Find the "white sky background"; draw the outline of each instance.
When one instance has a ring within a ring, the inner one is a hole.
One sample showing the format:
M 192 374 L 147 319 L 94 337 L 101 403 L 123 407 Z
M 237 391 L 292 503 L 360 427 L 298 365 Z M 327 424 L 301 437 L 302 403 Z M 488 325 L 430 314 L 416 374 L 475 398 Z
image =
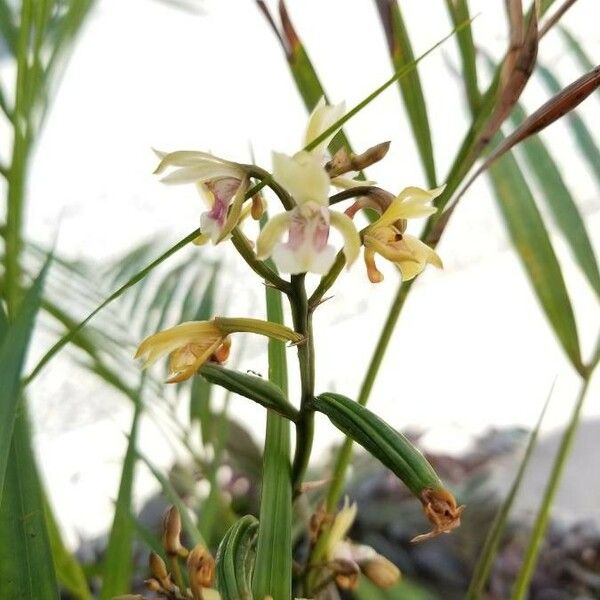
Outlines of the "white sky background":
M 202 207 L 193 187 L 163 187 L 151 174 L 157 160 L 149 148 L 208 150 L 233 160 L 248 161 L 251 143 L 258 163 L 269 169 L 271 149 L 292 153 L 299 148 L 307 116 L 277 41 L 251 0 L 206 1 L 197 16 L 153 0 L 101 0 L 89 19 L 58 92 L 32 166 L 26 229 L 32 239 L 51 244 L 60 222 L 58 253 L 101 262 L 154 235 L 158 239 L 156 254 L 197 226 Z M 490 426 L 533 425 L 555 378 L 554 400 L 544 428 L 554 429 L 568 419 L 578 383 L 540 309 L 508 239 L 487 184 L 482 180 L 465 196 L 438 250 L 447 267 L 442 271 L 428 269 L 413 290 L 373 391 L 370 407 L 397 428 L 416 427 L 428 430 L 428 444 L 457 451 L 471 436 Z M 62 358 L 40 377 L 34 396 L 40 454 L 55 504 L 70 532 L 100 532 L 110 521 L 130 412 L 128 401 L 106 396 L 101 384 Z M 385 40 L 372 1 L 289 0 L 290 14 L 332 100 L 354 105 L 391 75 Z M 393 269 L 387 267 L 385 283 L 372 286 L 360 262 L 334 286 L 335 296 L 317 313 L 318 390 L 332 389 L 354 397 L 398 283 Z M 386 160 L 369 170 L 369 176 L 391 191 L 425 182 L 395 85 L 357 116 L 345 128 L 355 148 L 362 149 L 389 138 L 393 144 Z M 438 171 L 441 180 L 468 125 L 461 83 L 448 71 L 447 62 L 458 64 L 453 39 L 420 66 L 433 133 Z M 567 129 L 560 123 L 543 134 L 584 214 L 592 241 L 600 240 L 599 189 L 582 165 Z M 593 344 L 600 318 L 597 303 L 559 237 L 554 238 L 575 308 L 587 357 Z M 451 29 L 442 0 L 412 1 L 401 3 L 416 53 L 422 53 Z M 501 1 L 472 1 L 475 37 L 498 57 L 505 47 L 505 24 Z M 564 21 L 597 61 L 600 54 L 596 2 L 581 0 Z M 262 288 L 231 255 L 235 298 L 228 314 L 244 314 L 250 304 L 259 316 Z M 543 42 L 541 57 L 567 84 L 581 73 L 552 33 Z M 141 446 L 159 464 L 168 465 L 173 454 L 149 423 L 142 433 Z M 236 413 L 262 435 L 263 414 L 242 400 L 235 404 Z M 335 431 L 323 418 L 317 423 L 316 448 L 320 452 L 336 439 Z M 591 130 L 597 129 L 600 96 L 596 94 L 580 108 Z M 535 80 L 524 95 L 529 108 L 535 108 L 548 97 Z M 586 415 L 600 415 L 598 381 L 589 396 Z M 242 367 L 264 372 L 265 355 L 246 360 Z M 154 485 L 149 476 L 140 473 L 140 493 Z

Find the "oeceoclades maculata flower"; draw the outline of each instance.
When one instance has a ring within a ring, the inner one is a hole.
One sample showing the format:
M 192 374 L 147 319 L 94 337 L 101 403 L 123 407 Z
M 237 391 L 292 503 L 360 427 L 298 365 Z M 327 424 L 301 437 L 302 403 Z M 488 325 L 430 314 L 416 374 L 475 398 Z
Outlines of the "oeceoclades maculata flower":
M 247 170 L 241 165 L 200 151 L 178 151 L 169 153 L 157 152 L 161 160 L 154 173 L 161 174 L 170 168 L 169 173 L 160 180 L 168 184 L 195 184 L 210 208 L 201 214 L 201 234 L 195 242 L 199 244 L 211 241 L 216 244 L 227 238 L 235 226 L 239 224 L 242 217 L 242 209 L 249 183 Z
M 164 356 L 169 356 L 168 366 L 169 368 L 168 383 L 179 383 L 193 376 L 203 364 L 210 360 L 221 363 L 228 357 L 230 345 L 229 334 L 240 332 L 254 333 L 297 344 L 303 341 L 303 336 L 284 326 L 262 320 L 246 318 L 216 318 L 211 321 L 196 321 L 183 323 L 169 329 L 164 330 L 148 337 L 139 345 L 135 357 L 144 359 L 144 367 L 148 367 Z
M 354 262 L 359 253 L 360 239 L 352 220 L 344 214 L 329 209 L 329 191 L 332 181 L 326 167 L 326 149 L 335 131 L 310 151 L 301 151 L 292 156 L 277 152 L 273 152 L 273 179 L 290 194 L 296 204 L 293 209 L 273 217 L 266 224 L 257 241 L 257 254 L 259 259 L 265 259 L 271 256 L 280 271 L 293 274 L 309 272 L 323 274 L 331 268 L 337 252 L 334 246 L 328 243 L 331 226 L 336 228 L 343 237 L 343 250 L 348 267 Z M 304 141 L 306 146 L 332 126 L 344 113 L 344 104 L 329 106 L 321 99 L 310 117 Z M 286 232 L 288 237 L 286 242 L 281 241 Z
M 415 187 L 407 187 L 396 198 L 381 189 L 376 195 L 360 197 L 345 213 L 352 217 L 362 208 L 371 208 L 380 213 L 380 217 L 363 231 L 364 257 L 368 276 L 371 282 L 378 283 L 383 280 L 383 275 L 378 269 L 375 262 L 375 255 L 378 254 L 396 265 L 400 270 L 403 281 L 411 280 L 423 271 L 428 263 L 442 269 L 442 261 L 434 250 L 417 238 L 406 233 L 408 219 L 423 218 L 435 213 L 437 209 L 431 205 L 432 200 L 441 194 L 444 187 L 428 190 Z

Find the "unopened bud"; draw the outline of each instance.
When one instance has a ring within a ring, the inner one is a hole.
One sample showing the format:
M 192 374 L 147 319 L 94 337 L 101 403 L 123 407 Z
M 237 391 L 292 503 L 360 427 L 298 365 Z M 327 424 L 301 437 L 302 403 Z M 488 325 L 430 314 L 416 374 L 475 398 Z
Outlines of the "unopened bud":
M 187 549 L 183 547 L 180 540 L 181 530 L 181 518 L 179 512 L 175 506 L 171 506 L 165 514 L 163 525 L 163 536 L 162 541 L 165 551 L 171 556 L 179 556 L 186 557 L 188 553 Z
M 392 587 L 400 580 L 401 574 L 400 570 L 390 561 L 381 555 L 377 555 L 374 559 L 369 560 L 360 565 L 362 573 L 378 587 L 384 589 Z
M 357 588 L 360 570 L 357 564 L 353 560 L 337 559 L 330 562 L 328 566 L 333 571 L 336 584 L 342 589 L 349 590 L 353 590 Z
M 188 556 L 187 565 L 189 576 L 192 587 L 201 588 L 209 588 L 214 584 L 215 572 L 215 560 L 205 546 L 198 544 L 191 551 Z
M 359 154 L 349 153 L 343 148 L 339 150 L 325 166 L 326 169 L 331 178 L 339 176 L 352 171 L 360 171 L 383 159 L 389 150 L 390 142 L 388 141 L 376 145 Z
M 144 582 L 146 586 L 149 591 L 158 592 L 159 592 L 163 591 L 163 587 L 161 585 L 159 581 L 153 578 L 150 578 Z
M 266 204 L 264 199 L 261 194 L 255 194 L 252 198 L 251 206 L 251 210 L 250 214 L 254 220 L 259 220 L 262 216 L 266 208 Z
M 149 558 L 149 565 L 150 571 L 153 577 L 159 581 L 163 581 L 164 579 L 168 578 L 168 573 L 165 562 L 162 559 L 156 552 L 151 552 Z
M 224 339 L 222 344 L 217 349 L 211 357 L 211 360 L 220 364 L 224 363 L 228 358 L 230 353 L 231 345 L 231 340 L 229 336 Z

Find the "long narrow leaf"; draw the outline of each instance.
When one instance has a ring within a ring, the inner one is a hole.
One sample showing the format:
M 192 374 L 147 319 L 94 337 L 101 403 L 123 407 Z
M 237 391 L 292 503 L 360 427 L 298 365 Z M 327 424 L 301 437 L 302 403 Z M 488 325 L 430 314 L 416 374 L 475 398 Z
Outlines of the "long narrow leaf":
M 252 585 L 253 595 L 257 598 L 271 597 L 275 600 L 287 600 L 292 597 L 291 581 L 292 565 L 292 493 L 290 451 L 290 424 L 286 419 L 268 410 L 264 451 L 261 502 L 256 559 Z M 269 338 L 268 347 L 269 371 L 269 381 L 280 389 L 287 397 L 287 364 L 284 343 Z M 267 286 L 266 293 L 267 317 L 269 321 L 284 324 L 281 292 Z
M 552 215 L 557 226 L 564 236 L 576 260 L 595 292 L 600 298 L 600 274 L 594 251 L 583 220 L 557 165 L 543 142 L 537 135 L 523 142 L 521 148 L 524 154 L 529 170 L 535 178 L 542 192 L 542 196 Z M 521 106 L 517 105 L 513 110 L 512 121 L 518 128 L 525 118 L 525 113 Z
M 47 259 L 46 263 L 30 289 L 22 301 L 18 313 L 13 322 L 9 324 L 0 348 L 0 494 L 0 498 L 4 487 L 4 481 L 15 418 L 20 395 L 20 385 L 21 373 L 34 324 L 41 302 L 41 298 L 45 279 L 51 259 Z
M 0 568 L 1 577 L 0 589 L 2 600 L 58 600 L 59 594 L 50 542 L 46 524 L 44 504 L 37 468 L 32 448 L 25 403 L 21 403 L 21 412 L 15 421 L 9 462 L 6 472 L 4 491 L 0 505 Z
M 542 307 L 562 346 L 574 367 L 581 373 L 584 369 L 581 358 L 578 335 L 572 307 L 560 267 L 539 211 L 526 181 L 514 157 L 508 152 L 491 167 L 490 175 L 496 197 L 510 235 Z
M 432 140 L 426 104 L 419 75 L 416 68 L 398 81 L 402 96 L 427 180 L 430 187 L 436 187 L 436 174 Z M 414 62 L 414 55 L 409 35 L 397 0 L 375 0 L 375 1 L 386 36 L 389 50 L 394 68 L 397 71 Z M 455 26 L 461 25 L 459 21 Z
M 45 516 L 50 545 L 57 577 L 60 584 L 75 600 L 92 600 L 92 596 L 82 567 L 73 555 L 65 546 L 63 542 L 60 530 L 56 522 L 51 507 L 45 498 Z
M 600 150 L 592 134 L 579 114 L 575 111 L 571 111 L 566 117 L 566 122 L 569 126 L 584 159 L 590 171 L 594 176 L 600 186 Z M 558 80 L 550 70 L 543 65 L 538 63 L 537 68 L 537 72 L 540 76 L 544 84 L 552 94 L 557 94 L 561 91 L 562 86 Z
M 115 596 L 129 591 L 133 572 L 132 555 L 134 528 L 131 518 L 132 508 L 132 496 L 137 456 L 136 452 L 137 434 L 143 406 L 142 399 L 138 395 L 135 405 L 131 428 L 129 434 L 128 444 L 121 472 L 121 478 L 112 526 L 102 568 L 103 574 L 102 579 L 101 600 L 109 600 Z

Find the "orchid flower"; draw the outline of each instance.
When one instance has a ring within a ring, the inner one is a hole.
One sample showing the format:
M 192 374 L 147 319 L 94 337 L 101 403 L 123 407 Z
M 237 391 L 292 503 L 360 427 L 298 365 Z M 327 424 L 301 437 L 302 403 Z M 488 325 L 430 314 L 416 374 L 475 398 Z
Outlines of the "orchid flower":
M 327 560 L 335 575 L 335 580 L 338 586 L 343 589 L 355 589 L 358 584 L 358 576 L 361 572 L 380 588 L 388 588 L 395 584 L 400 577 L 400 571 L 396 566 L 369 546 L 355 543 L 347 539 L 347 535 L 356 517 L 357 511 L 357 503 L 349 504 L 346 497 L 343 508 L 337 513 L 331 526 L 327 540 L 326 555 Z
M 240 221 L 245 195 L 249 185 L 246 171 L 239 165 L 204 152 L 194 151 L 178 151 L 170 153 L 157 152 L 161 160 L 154 173 L 159 174 L 172 167 L 172 171 L 161 179 L 166 184 L 184 184 L 195 183 L 210 208 L 201 215 L 201 234 L 194 243 L 204 243 L 210 240 L 216 244 L 227 238 L 233 229 Z
M 230 347 L 229 334 L 239 332 L 249 332 L 267 336 L 280 341 L 299 343 L 304 339 L 301 335 L 284 326 L 262 320 L 246 318 L 216 318 L 211 321 L 198 321 L 186 322 L 147 337 L 138 347 L 135 358 L 144 358 L 144 369 L 164 356 L 169 355 L 169 376 L 166 383 L 180 383 L 195 374 L 205 362 L 211 360 L 221 363 L 227 359 Z
M 328 194 L 331 183 L 329 175 L 324 166 L 324 155 L 327 145 L 335 132 L 310 151 L 301 151 L 292 156 L 273 152 L 273 177 L 293 198 L 298 205 L 291 210 L 270 219 L 263 229 L 257 241 L 257 255 L 262 261 L 271 256 L 280 271 L 293 274 L 310 272 L 324 275 L 331 267 L 336 257 L 336 248 L 328 243 L 331 225 L 340 232 L 344 240 L 343 249 L 347 265 L 351 265 L 357 257 L 360 247 L 360 239 L 352 220 L 344 214 L 330 210 Z M 344 105 L 326 106 L 322 100 L 311 114 L 305 137 L 306 146 L 337 121 L 344 111 Z M 280 242 L 286 231 L 288 235 L 287 243 Z
M 368 276 L 371 282 L 376 283 L 383 281 L 383 275 L 377 268 L 375 261 L 375 254 L 379 254 L 396 265 L 400 269 L 403 281 L 411 280 L 423 271 L 428 263 L 442 269 L 442 261 L 435 251 L 417 238 L 405 233 L 408 219 L 425 217 L 435 213 L 437 209 L 429 203 L 441 194 L 444 188 L 440 187 L 432 190 L 426 190 L 415 187 L 405 188 L 383 211 L 381 203 L 377 206 L 366 200 L 359 200 L 346 212 L 352 216 L 360 208 L 367 206 L 378 209 L 383 214 L 364 231 L 363 240 L 365 248 L 364 255 Z

